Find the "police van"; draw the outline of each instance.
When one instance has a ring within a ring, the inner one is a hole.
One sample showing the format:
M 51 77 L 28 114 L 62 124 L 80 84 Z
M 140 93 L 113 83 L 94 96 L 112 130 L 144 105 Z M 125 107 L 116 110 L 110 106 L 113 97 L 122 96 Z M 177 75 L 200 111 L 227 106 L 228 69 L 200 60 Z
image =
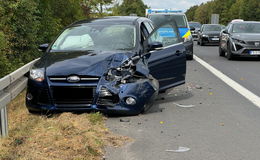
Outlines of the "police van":
M 188 60 L 192 60 L 193 58 L 193 42 L 191 33 L 186 15 L 180 10 L 162 9 L 146 9 L 146 16 L 153 21 L 153 22 L 155 26 L 160 24 L 164 22 L 164 21 L 173 20 L 176 22 L 179 29 L 180 34 L 183 39 L 186 50 L 187 58 Z

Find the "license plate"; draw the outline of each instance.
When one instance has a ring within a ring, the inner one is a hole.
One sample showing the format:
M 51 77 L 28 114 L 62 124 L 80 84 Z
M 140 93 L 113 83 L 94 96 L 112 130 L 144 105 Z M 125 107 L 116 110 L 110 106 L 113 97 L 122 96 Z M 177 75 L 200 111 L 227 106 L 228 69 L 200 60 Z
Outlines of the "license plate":
M 260 55 L 260 51 L 250 51 L 250 53 L 249 51 L 250 55 Z
M 212 38 L 213 41 L 218 41 L 220 39 L 218 38 Z

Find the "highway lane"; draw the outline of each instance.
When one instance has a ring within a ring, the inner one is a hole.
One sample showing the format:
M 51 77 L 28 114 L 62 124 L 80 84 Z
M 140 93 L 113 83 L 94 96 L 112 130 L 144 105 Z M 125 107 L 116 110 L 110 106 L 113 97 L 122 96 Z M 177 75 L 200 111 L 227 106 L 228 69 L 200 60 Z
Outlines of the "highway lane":
M 246 88 L 255 94 L 259 96 L 260 96 L 260 59 L 258 58 L 247 58 L 241 57 L 237 58 L 234 60 L 230 61 L 228 60 L 224 57 L 219 57 L 218 52 L 218 46 L 199 46 L 195 44 L 194 47 L 194 52 L 197 56 L 205 61 L 226 75 Z
M 260 149 L 260 109 L 255 106 L 250 102 L 219 79 L 195 61 L 189 61 L 187 71 L 187 83 L 170 91 L 169 93 L 162 95 L 163 99 L 159 98 L 155 103 L 153 107 L 147 114 L 131 117 L 122 117 L 108 118 L 107 125 L 111 131 L 123 135 L 133 138 L 133 142 L 119 148 L 106 148 L 105 160 L 241 160 L 257 160 L 260 156 L 259 147 Z M 215 56 L 216 47 L 201 47 L 195 46 L 195 52 L 202 58 L 201 54 L 211 53 L 205 56 L 207 60 L 210 56 Z M 169 152 L 165 150 L 175 150 L 179 147 L 187 147 L 191 150 L 181 153 Z M 191 108 L 182 108 L 177 104 L 190 105 L 195 105 Z M 218 61 L 214 60 L 207 61 L 214 65 Z M 130 122 L 120 122 L 120 119 L 122 119 Z M 225 59 L 219 58 L 221 60 L 225 62 Z M 216 55 L 215 59 L 219 59 Z

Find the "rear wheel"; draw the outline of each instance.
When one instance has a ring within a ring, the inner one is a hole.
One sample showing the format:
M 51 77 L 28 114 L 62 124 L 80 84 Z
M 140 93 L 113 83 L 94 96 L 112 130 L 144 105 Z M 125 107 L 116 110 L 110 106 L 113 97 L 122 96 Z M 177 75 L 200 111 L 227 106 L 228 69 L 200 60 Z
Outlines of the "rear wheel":
M 189 55 L 185 58 L 188 60 L 193 60 L 193 53 L 192 55 Z

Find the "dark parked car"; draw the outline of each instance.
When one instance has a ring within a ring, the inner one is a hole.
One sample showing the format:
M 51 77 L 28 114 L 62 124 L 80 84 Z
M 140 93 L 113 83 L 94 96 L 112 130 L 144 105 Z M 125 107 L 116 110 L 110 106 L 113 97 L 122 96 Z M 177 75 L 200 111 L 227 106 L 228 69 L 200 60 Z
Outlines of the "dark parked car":
M 203 24 L 199 32 L 198 33 L 198 37 L 197 44 L 202 46 L 206 44 L 219 44 L 219 39 L 220 33 L 223 28 L 223 26 L 222 25 L 214 24 Z
M 42 45 L 38 48 L 45 52 L 41 58 L 30 71 L 26 99 L 27 108 L 30 112 L 49 111 L 82 111 L 93 110 L 108 113 L 131 115 L 135 115 L 147 110 L 152 104 L 152 102 L 159 92 L 185 83 L 186 65 L 186 59 L 185 48 L 180 37 L 176 23 L 170 22 L 163 25 L 155 29 L 149 19 L 137 17 L 107 17 L 107 18 L 87 20 L 77 22 L 67 27 L 51 45 Z
M 219 55 L 221 56 L 225 56 L 226 54 L 227 59 L 231 60 L 232 59 L 236 56 L 251 56 L 260 57 L 260 22 L 244 21 L 235 21 L 230 23 L 226 29 L 222 31 L 220 36 Z
M 189 25 L 193 39 L 193 40 L 197 40 L 198 36 L 198 32 L 200 29 L 202 25 L 200 24 L 202 23 L 196 22 L 189 22 Z

